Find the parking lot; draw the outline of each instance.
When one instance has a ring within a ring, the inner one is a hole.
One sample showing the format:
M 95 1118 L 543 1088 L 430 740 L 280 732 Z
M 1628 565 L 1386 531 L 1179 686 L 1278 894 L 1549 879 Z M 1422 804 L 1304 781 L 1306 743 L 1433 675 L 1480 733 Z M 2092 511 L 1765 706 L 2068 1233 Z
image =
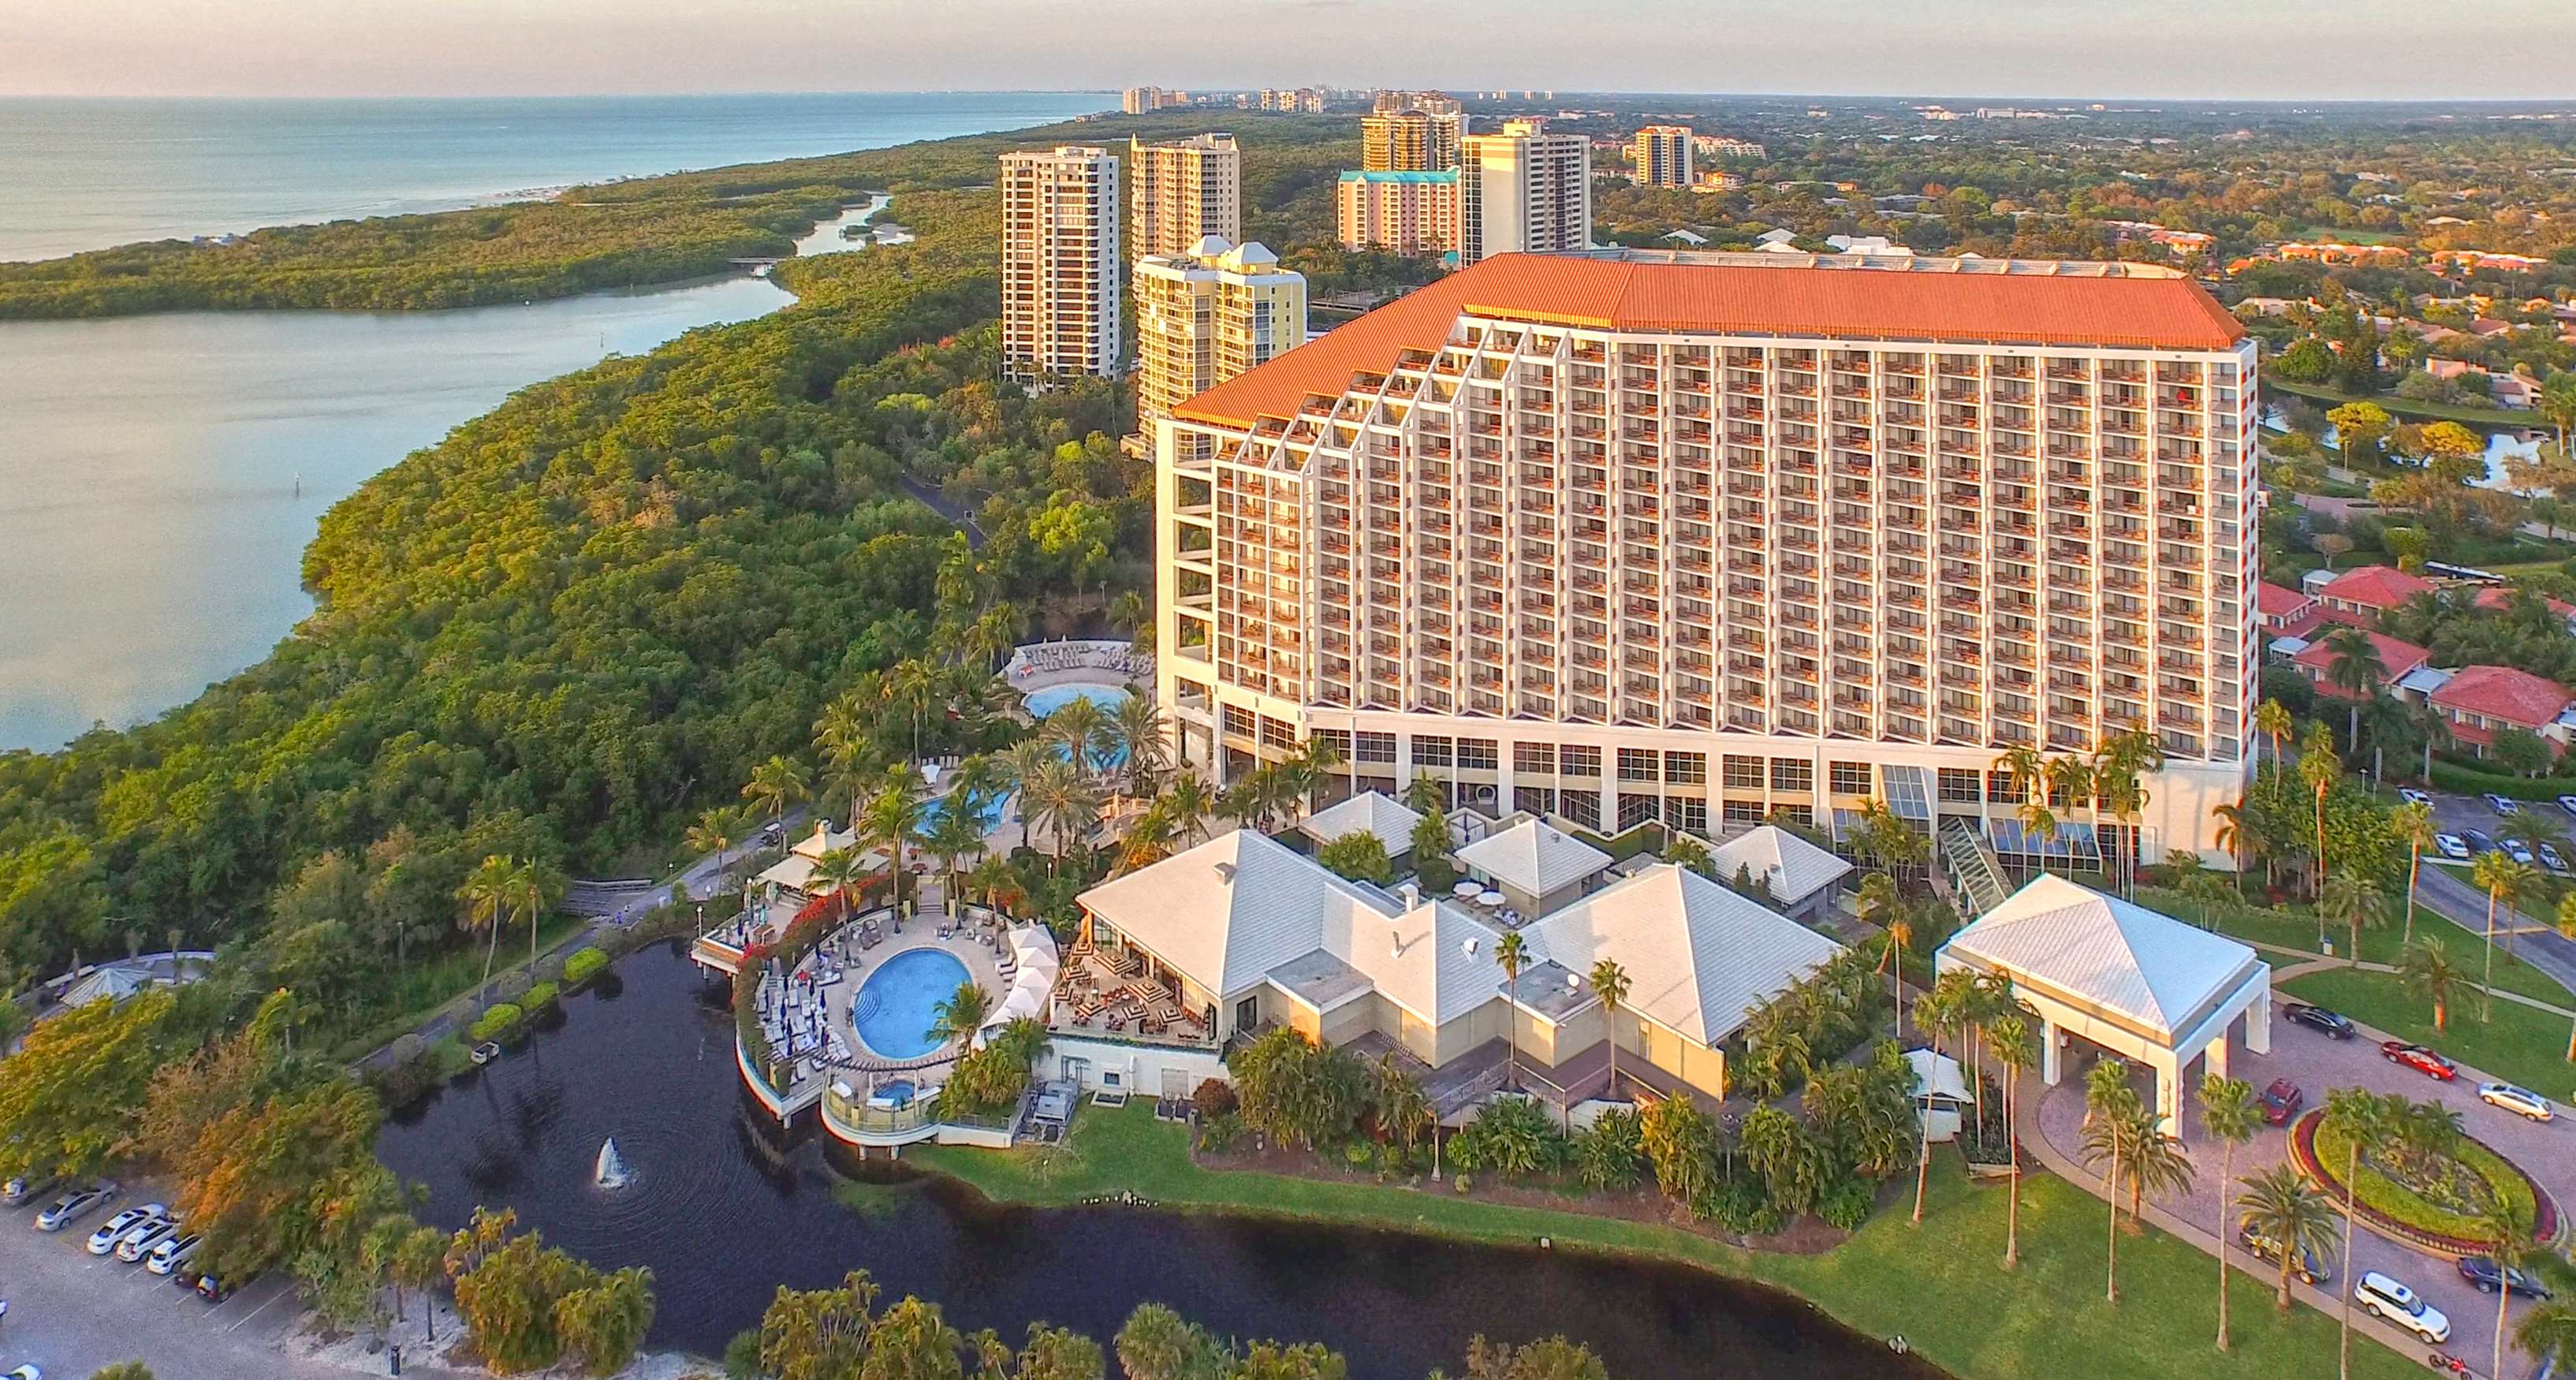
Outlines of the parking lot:
M 107 1364 L 141 1359 L 165 1380 L 346 1380 L 350 1376 L 386 1374 L 388 1358 L 375 1356 L 372 1368 L 356 1369 L 312 1356 L 297 1335 L 300 1312 L 289 1280 L 278 1274 L 256 1281 L 219 1304 L 209 1304 L 163 1277 L 109 1256 L 91 1256 L 83 1247 L 90 1233 L 120 1210 L 147 1200 L 127 1192 L 55 1234 L 35 1231 L 32 1220 L 51 1194 L 20 1208 L 0 1210 L 0 1295 L 10 1306 L 0 1325 L 0 1369 L 34 1363 L 50 1379 L 81 1380 Z M 406 1363 L 405 1375 L 445 1375 L 445 1369 Z
M 2530 913 L 2500 914 L 2499 924 L 2516 927 L 2515 942 L 2521 956 L 2571 990 L 2576 990 L 2576 943 L 2556 932 L 2553 908 L 2535 903 Z M 2421 899 L 2466 928 L 2483 935 L 2486 897 L 2470 880 L 2467 863 L 2454 859 L 2438 867 L 2428 850 Z M 2506 821 L 2481 797 L 2431 793 L 2436 832 L 2457 836 L 2473 855 L 2498 845 L 2497 831 Z M 2576 816 L 2553 801 L 2521 802 L 2519 808 L 2530 811 L 2576 839 Z M 2576 848 L 2558 848 L 2563 860 L 2576 869 Z M 2534 866 L 2560 878 L 2572 878 L 2570 872 L 2552 870 L 2536 859 Z

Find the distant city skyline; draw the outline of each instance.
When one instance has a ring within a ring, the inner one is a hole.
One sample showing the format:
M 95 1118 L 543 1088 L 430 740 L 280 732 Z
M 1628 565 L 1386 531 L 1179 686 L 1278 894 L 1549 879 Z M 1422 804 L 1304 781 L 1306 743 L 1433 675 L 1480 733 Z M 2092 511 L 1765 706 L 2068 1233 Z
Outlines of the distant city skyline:
M 200 0 L 93 0 L 87 6 L 26 6 L 0 29 L 0 96 L 581 95 L 853 90 L 1106 89 L 1142 84 L 1220 87 L 1312 84 L 1848 96 L 1947 95 L 2156 100 L 2546 100 L 2576 98 L 2562 65 L 2537 59 L 2576 44 L 2576 12 L 2560 0 L 2479 0 L 2439 7 L 2412 0 L 2171 0 L 2151 8 L 2105 0 L 1905 0 L 1832 12 L 1789 0 L 1598 0 L 1579 8 L 1530 0 L 1240 0 L 1225 23 L 1259 28 L 1261 44 L 1216 43 L 1143 0 L 947 0 L 939 5 L 758 0 L 711 8 L 688 0 L 427 0 L 400 8 L 352 7 L 343 0 L 261 0 L 257 22 L 214 26 Z

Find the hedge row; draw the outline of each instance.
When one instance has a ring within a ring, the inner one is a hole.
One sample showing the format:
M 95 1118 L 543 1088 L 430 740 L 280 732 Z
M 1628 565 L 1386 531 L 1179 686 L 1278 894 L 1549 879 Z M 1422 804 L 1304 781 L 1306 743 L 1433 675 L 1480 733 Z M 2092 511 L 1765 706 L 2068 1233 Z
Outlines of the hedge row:
M 2432 765 L 2432 783 L 2439 789 L 2461 794 L 2478 795 L 2492 793 L 2523 801 L 2553 801 L 2562 794 L 2576 794 L 2576 778 L 2564 777 L 2529 778 L 2480 770 L 2436 759 Z
M 516 1004 L 505 1002 L 489 1007 L 469 1028 L 469 1037 L 478 1042 L 506 1039 L 517 1031 L 524 1019 L 524 1010 Z

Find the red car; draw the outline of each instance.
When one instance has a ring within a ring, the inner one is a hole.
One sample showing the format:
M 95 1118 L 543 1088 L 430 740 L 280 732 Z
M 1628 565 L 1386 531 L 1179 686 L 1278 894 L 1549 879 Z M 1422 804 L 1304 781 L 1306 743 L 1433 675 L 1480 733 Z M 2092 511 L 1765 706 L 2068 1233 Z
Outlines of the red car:
M 2456 1066 L 2452 1061 L 2423 1046 L 2401 1041 L 2391 1040 L 2381 1043 L 2381 1053 L 2388 1061 L 2410 1067 L 2434 1079 L 2447 1082 L 2456 1078 Z
M 2276 1126 L 2285 1124 L 2299 1114 L 2304 1105 L 2304 1091 L 2285 1077 L 2275 1080 L 2259 1094 L 2258 1101 L 2267 1123 Z

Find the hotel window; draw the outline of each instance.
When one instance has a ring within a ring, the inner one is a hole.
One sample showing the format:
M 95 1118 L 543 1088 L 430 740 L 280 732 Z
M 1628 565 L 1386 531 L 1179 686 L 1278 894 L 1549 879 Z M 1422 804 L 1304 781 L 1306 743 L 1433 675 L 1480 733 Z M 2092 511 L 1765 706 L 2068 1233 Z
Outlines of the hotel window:
M 1556 770 L 1556 746 L 1551 743 L 1533 743 L 1524 742 L 1514 744 L 1514 772 L 1522 774 L 1554 774 Z
M 1671 797 L 1666 801 L 1666 819 L 1674 826 L 1689 832 L 1705 834 L 1708 827 L 1708 807 L 1705 799 L 1696 797 Z
M 1986 798 L 1989 802 L 2006 803 L 2016 803 L 2022 798 L 2015 788 L 2012 772 L 1993 769 L 1987 773 Z
M 1764 785 L 1764 760 L 1757 757 L 1726 755 L 1723 760 L 1723 785 L 1730 789 L 1761 790 Z
M 1248 739 L 1254 736 L 1255 729 L 1254 716 L 1251 711 L 1241 706 L 1229 704 L 1223 707 L 1223 728 L 1226 735 Z
M 1293 728 L 1285 721 L 1265 715 L 1260 718 L 1261 740 L 1263 747 L 1292 751 L 1298 744 Z
M 1829 783 L 1832 791 L 1837 794 L 1865 796 L 1873 795 L 1873 768 L 1870 762 L 1837 761 L 1829 762 Z
M 1396 760 L 1396 745 L 1395 734 L 1363 731 L 1356 734 L 1355 760 L 1362 763 L 1381 764 L 1393 764 Z
M 1706 755 L 1692 752 L 1667 752 L 1664 756 L 1665 779 L 1668 783 L 1684 785 L 1706 785 Z
M 1347 730 L 1327 729 L 1313 730 L 1310 737 L 1329 745 L 1337 761 L 1348 763 L 1352 760 L 1352 746 L 1351 735 Z
M 1812 828 L 1814 824 L 1813 813 L 1809 806 L 1798 804 L 1782 804 L 1776 808 L 1776 813 L 1795 825 Z
M 1659 816 L 1661 796 L 1622 794 L 1619 798 L 1617 827 L 1619 832 L 1623 833 Z
M 1596 746 L 1566 745 L 1560 748 L 1560 775 L 1598 778 L 1601 774 L 1601 750 Z
M 1581 827 L 1588 829 L 1597 829 L 1600 824 L 1599 808 L 1600 804 L 1599 795 L 1591 793 L 1567 793 L 1561 799 L 1560 815 Z
M 1623 782 L 1653 783 L 1659 779 L 1658 756 L 1654 750 L 1622 748 L 1617 753 L 1618 779 Z
M 1499 744 L 1494 740 L 1463 738 L 1457 741 L 1457 766 L 1462 770 L 1495 771 L 1498 767 Z
M 1453 739 L 1445 736 L 1418 736 L 1413 739 L 1413 762 L 1416 767 L 1434 766 L 1445 767 L 1454 765 Z
M 1968 769 L 1942 768 L 1938 772 L 1938 799 L 1945 803 L 1978 803 L 1981 798 L 1980 772 Z
M 1550 788 L 1521 786 L 1515 788 L 1513 802 L 1515 810 L 1541 815 L 1556 813 L 1556 792 Z
M 1770 761 L 1772 790 L 1787 792 L 1813 792 L 1813 762 L 1803 759 L 1774 758 Z
M 1762 804 L 1757 801 L 1726 800 L 1722 804 L 1722 819 L 1729 824 L 1757 824 L 1761 822 L 1764 813 Z

